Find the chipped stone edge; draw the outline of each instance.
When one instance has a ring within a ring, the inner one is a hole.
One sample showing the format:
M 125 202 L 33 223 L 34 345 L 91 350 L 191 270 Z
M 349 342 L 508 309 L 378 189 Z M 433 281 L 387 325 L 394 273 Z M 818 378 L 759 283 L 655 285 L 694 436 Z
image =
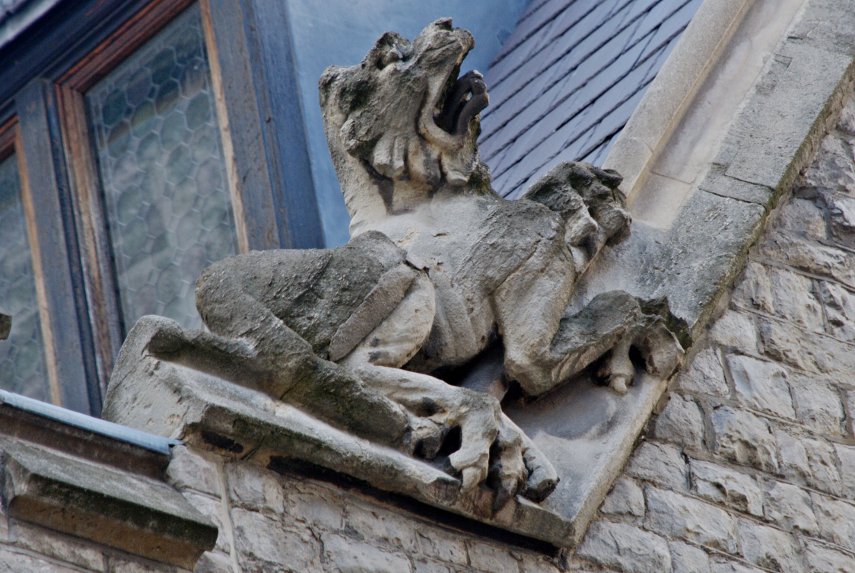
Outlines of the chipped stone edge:
M 617 170 L 624 178 L 623 188 L 629 197 L 643 183 L 652 166 L 692 103 L 698 91 L 728 45 L 731 38 L 745 17 L 753 0 L 706 0 L 700 6 L 675 47 L 650 85 L 604 161 L 604 167 Z

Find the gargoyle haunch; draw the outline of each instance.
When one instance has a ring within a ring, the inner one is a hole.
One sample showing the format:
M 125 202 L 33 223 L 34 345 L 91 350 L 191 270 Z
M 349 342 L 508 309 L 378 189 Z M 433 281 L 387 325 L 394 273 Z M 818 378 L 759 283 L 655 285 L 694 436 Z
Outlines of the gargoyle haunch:
M 252 252 L 227 259 L 207 269 L 197 283 L 197 308 L 210 332 L 163 332 L 154 351 L 190 345 L 200 353 L 230 354 L 242 384 L 249 385 L 346 431 L 440 464 L 460 479 L 463 491 L 484 488 L 495 491 L 494 510 L 516 494 L 540 501 L 554 489 L 558 478 L 549 461 L 502 411 L 500 401 L 511 384 L 529 396 L 542 395 L 590 366 L 618 392 L 625 392 L 635 370 L 630 354 L 650 372 L 667 377 L 676 367 L 683 351 L 665 324 L 666 310 L 617 291 L 598 296 L 575 316 L 566 311 L 576 280 L 600 249 L 627 236 L 630 219 L 624 208 L 619 175 L 580 163 L 561 164 L 517 201 L 502 200 L 490 187 L 488 170 L 478 159 L 479 112 L 489 103 L 481 75 L 472 72 L 457 78 L 462 60 L 473 46 L 472 36 L 443 18 L 426 27 L 413 43 L 392 32 L 382 36 L 359 66 L 327 69 L 320 83 L 326 135 L 351 218 L 351 243 L 338 249 Z

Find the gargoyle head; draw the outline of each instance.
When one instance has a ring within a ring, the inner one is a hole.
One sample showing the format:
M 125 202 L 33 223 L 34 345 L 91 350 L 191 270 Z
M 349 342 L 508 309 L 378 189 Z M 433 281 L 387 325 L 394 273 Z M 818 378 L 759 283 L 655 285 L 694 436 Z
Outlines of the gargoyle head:
M 466 30 L 452 28 L 451 19 L 439 19 L 428 26 L 411 42 L 395 33 L 387 33 L 380 37 L 360 65 L 347 68 L 329 67 L 320 80 L 320 92 L 327 137 L 339 177 L 344 188 L 358 165 L 372 176 L 417 187 L 425 194 L 448 185 L 455 187 L 466 183 L 478 165 L 476 141 L 479 131 L 478 113 L 488 105 L 488 97 L 483 80 L 478 72 L 470 72 L 458 78 L 461 63 L 474 44 L 473 36 Z

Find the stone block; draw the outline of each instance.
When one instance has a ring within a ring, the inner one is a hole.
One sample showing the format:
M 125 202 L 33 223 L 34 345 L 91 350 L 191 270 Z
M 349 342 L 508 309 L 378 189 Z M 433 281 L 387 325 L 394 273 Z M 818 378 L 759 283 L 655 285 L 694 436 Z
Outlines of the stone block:
M 762 418 L 744 410 L 740 410 L 727 406 L 716 407 L 711 416 L 711 420 L 715 437 L 715 451 L 726 458 L 740 464 L 752 466 L 765 471 L 776 471 L 779 465 L 778 446 L 776 440 L 767 421 Z
M 837 381 L 847 384 L 853 384 L 851 373 L 855 368 L 855 353 L 852 346 L 825 335 L 817 334 L 810 336 L 804 331 L 785 323 L 763 318 L 759 320 L 758 329 L 762 352 L 770 358 L 809 372 L 825 374 Z
M 675 393 L 671 393 L 666 407 L 657 418 L 655 424 L 655 435 L 658 439 L 672 442 L 696 450 L 702 450 L 704 442 L 704 418 L 700 406 L 692 398 Z
M 799 19 L 793 25 L 789 32 L 790 37 L 809 42 L 814 46 L 831 51 L 855 56 L 855 15 L 851 9 L 851 5 L 845 0 L 811 0 Z
M 230 512 L 234 528 L 234 542 L 239 564 L 249 570 L 278 570 L 284 565 L 288 567 L 287 571 L 301 572 L 306 571 L 320 570 L 321 549 L 318 540 L 308 531 L 289 528 L 280 520 L 271 518 L 254 511 L 235 508 Z
M 766 205 L 773 194 L 773 189 L 764 185 L 759 185 L 726 176 L 722 167 L 713 165 L 699 185 L 700 189 L 715 194 L 761 205 Z
M 260 511 L 270 512 L 274 514 L 281 514 L 285 506 L 284 502 L 285 498 L 280 476 L 272 471 L 249 462 L 236 461 L 224 464 L 225 479 L 228 489 L 230 503 L 234 506 Z
M 231 552 L 231 528 L 229 524 L 223 521 L 226 517 L 226 510 L 221 500 L 208 495 L 189 490 L 185 490 L 182 494 L 187 501 L 206 518 L 218 528 L 218 534 L 214 549 L 226 553 Z
M 755 565 L 784 573 L 802 573 L 803 567 L 798 555 L 799 551 L 796 540 L 786 532 L 746 520 L 740 520 L 738 527 L 742 552 L 746 559 Z
M 331 490 L 325 488 L 306 491 L 300 491 L 305 488 L 291 487 L 296 484 L 287 484 L 284 490 L 285 495 L 284 508 L 285 513 L 295 520 L 305 521 L 311 528 L 334 532 L 344 528 L 346 505 L 340 497 L 340 492 Z
M 441 561 L 457 565 L 465 565 L 468 561 L 467 547 L 464 540 L 459 534 L 455 534 L 436 527 L 428 528 L 417 526 L 416 531 L 420 553 Z
M 646 528 L 664 535 L 677 537 L 729 553 L 737 552 L 736 523 L 732 516 L 720 508 L 708 503 L 673 492 L 647 487 L 645 491 L 647 502 Z
M 520 565 L 520 557 L 512 550 L 506 546 L 494 545 L 486 542 L 470 541 L 468 545 L 468 552 L 471 567 L 487 572 L 502 571 L 508 571 L 512 573 L 516 573 L 519 569 Z
M 627 524 L 598 521 L 591 524 L 581 544 L 577 550 L 577 555 L 599 564 L 631 573 L 644 573 L 652 571 L 669 571 L 671 567 L 671 557 L 667 541 L 662 537 Z
M 522 563 L 522 573 L 561 573 L 565 570 L 559 567 L 553 560 L 544 557 L 542 558 L 527 558 Z
M 111 556 L 106 573 L 190 573 L 187 569 L 173 567 L 152 561 L 119 556 Z
M 828 321 L 828 333 L 841 340 L 848 342 L 855 342 L 855 293 L 837 284 L 824 281 L 820 283 L 820 294 L 825 310 Z
M 814 377 L 802 376 L 790 378 L 790 386 L 796 411 L 796 419 L 820 434 L 836 436 L 841 434 L 843 430 L 843 423 L 845 416 L 841 402 L 841 397 L 837 388 Z
M 837 193 L 826 192 L 822 194 L 828 213 L 832 236 L 835 243 L 850 249 L 855 248 L 855 197 Z M 850 157 L 855 156 L 855 137 L 852 142 L 847 144 L 850 151 Z M 846 189 L 849 193 L 855 194 L 855 183 Z M 853 160 L 853 167 L 851 174 L 855 179 L 855 160 Z
M 197 563 L 194 569 L 194 573 L 232 573 L 233 569 L 231 559 L 229 555 L 219 552 L 211 551 L 203 554 Z
M 625 472 L 629 475 L 663 485 L 678 490 L 685 490 L 688 484 L 687 465 L 678 448 L 672 445 L 664 443 L 644 441 L 633 454 Z
M 763 573 L 763 570 L 754 567 L 743 565 L 745 564 L 733 561 L 726 561 L 719 558 L 717 558 L 711 562 L 710 569 L 710 573 Z
M 775 226 L 789 235 L 803 237 L 810 240 L 821 241 L 827 239 L 829 234 L 824 213 L 813 200 L 802 198 L 793 198 L 781 206 L 775 221 Z
M 776 50 L 777 54 L 789 59 L 789 65 L 779 67 L 769 66 L 764 77 L 767 84 L 775 86 L 769 90 L 757 89 L 735 121 L 735 127 L 744 126 L 747 136 L 741 143 L 726 171 L 728 176 L 741 180 L 778 189 L 789 185 L 799 169 L 803 167 L 801 155 L 810 149 L 804 143 L 819 128 L 827 103 L 835 92 L 851 61 L 848 55 L 829 52 L 786 39 Z
M 842 494 L 841 478 L 834 449 L 832 445 L 828 442 L 812 439 L 802 438 L 806 450 L 810 472 L 808 483 L 819 490 L 838 495 Z
M 855 551 L 855 506 L 851 503 L 812 492 L 811 497 L 817 518 L 821 537 L 834 543 L 850 551 Z
M 358 531 L 369 532 L 372 540 L 391 546 L 400 547 L 410 554 L 418 553 L 420 547 L 419 543 L 418 528 L 414 523 L 411 515 L 398 512 L 388 508 L 371 505 L 360 501 L 351 500 L 346 506 L 345 527 L 353 528 Z
M 725 380 L 723 368 L 716 348 L 707 348 L 697 353 L 692 362 L 677 376 L 676 387 L 680 390 L 687 392 L 705 394 L 721 397 L 729 395 L 729 390 Z
M 421 557 L 415 557 L 412 559 L 413 573 L 455 573 L 449 566 L 438 561 Z
M 841 483 L 842 495 L 849 499 L 855 499 L 855 446 L 834 443 L 833 446 L 837 457 L 840 463 L 840 474 L 842 479 Z
M 87 569 L 98 571 L 103 571 L 106 564 L 105 556 L 102 550 L 94 545 L 72 537 L 68 537 L 47 529 L 31 526 L 25 523 L 19 522 L 14 524 L 12 531 L 12 540 L 15 546 L 19 547 L 44 556 Z M 5 564 L 1 559 L 0 567 Z
M 851 148 L 846 140 L 832 132 L 823 139 L 813 161 L 800 181 L 800 185 L 815 191 L 825 191 L 832 192 L 836 191 L 851 192 L 855 191 L 855 160 L 852 156 Z
M 750 261 L 739 284 L 733 292 L 733 302 L 737 305 L 780 317 L 809 331 L 824 332 L 824 323 L 821 306 L 814 292 L 813 282 L 805 276 L 781 269 L 764 265 Z
M 850 553 L 846 553 L 842 552 L 823 544 L 808 540 L 805 544 L 805 557 L 809 570 L 813 573 L 847 573 L 855 571 L 855 557 Z
M 724 358 L 734 384 L 738 402 L 750 408 L 766 412 L 774 415 L 793 419 L 795 415 L 788 381 L 788 372 L 776 363 L 759 360 L 753 357 L 734 354 L 729 354 Z
M 645 504 L 643 492 L 640 486 L 634 481 L 625 477 L 620 477 L 615 482 L 610 492 L 607 496 L 600 510 L 605 514 L 624 515 L 629 515 L 640 517 L 644 516 Z
M 167 473 L 167 478 L 170 483 L 181 489 L 188 488 L 212 495 L 218 496 L 222 493 L 219 481 L 219 471 L 214 462 L 207 459 L 197 451 L 182 445 L 173 447 Z
M 692 479 L 693 489 L 699 496 L 714 502 L 757 516 L 763 516 L 763 493 L 757 481 L 751 476 L 717 464 L 693 459 L 689 465 Z
M 382 550 L 363 542 L 333 534 L 322 535 L 325 558 L 325 562 L 332 565 L 331 572 L 338 573 L 409 573 L 413 571 L 410 561 L 404 554 Z
M 778 445 L 780 464 L 780 474 L 794 481 L 802 483 L 807 483 L 811 477 L 811 470 L 806 449 L 804 444 L 800 438 L 780 429 L 776 429 L 774 432 L 775 439 Z
M 672 569 L 672 573 L 710 573 L 710 564 L 708 554 L 703 550 L 693 545 L 677 541 L 671 541 L 669 545 L 671 553 Z
M 774 481 L 767 484 L 764 505 L 764 515 L 767 521 L 788 530 L 798 530 L 809 535 L 815 535 L 818 531 L 817 520 L 813 510 L 810 495 L 804 490 L 794 485 L 782 482 Z
M 710 340 L 719 345 L 744 353 L 753 353 L 757 352 L 756 329 L 753 316 L 743 311 L 727 310 L 722 316 L 717 319 L 710 329 Z
M 846 431 L 849 437 L 855 437 L 855 390 L 848 390 L 843 393 L 845 402 L 846 422 Z
M 847 252 L 841 249 L 825 245 L 793 235 L 788 232 L 772 231 L 759 243 L 757 254 L 766 257 L 779 261 L 794 268 L 818 275 L 836 280 L 850 287 L 855 288 L 855 253 Z

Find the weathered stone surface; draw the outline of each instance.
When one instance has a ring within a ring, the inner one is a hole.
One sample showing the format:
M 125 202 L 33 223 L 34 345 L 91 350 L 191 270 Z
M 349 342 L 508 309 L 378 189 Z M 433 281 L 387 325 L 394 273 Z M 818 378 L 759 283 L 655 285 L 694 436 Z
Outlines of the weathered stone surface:
M 763 515 L 763 493 L 755 479 L 750 476 L 713 463 L 696 460 L 690 460 L 691 479 L 694 491 L 700 496 L 712 501 L 725 505 L 750 514 L 759 516 Z
M 617 568 L 622 571 L 641 573 L 652 571 L 669 571 L 671 567 L 671 557 L 666 539 L 635 527 L 624 524 L 601 521 L 591 524 L 584 541 L 577 551 L 577 555 L 603 565 Z
M 277 477 L 273 472 L 252 464 L 240 463 L 227 463 L 224 468 L 230 503 L 236 506 L 258 511 L 269 510 L 276 515 L 285 509 L 285 496 Z
M 834 448 L 828 442 L 804 438 L 802 440 L 806 450 L 810 472 L 808 483 L 820 490 L 838 495 L 842 494 L 841 477 L 837 467 L 837 462 Z
M 793 480 L 800 483 L 806 483 L 811 477 L 811 470 L 805 446 L 798 437 L 780 429 L 774 430 L 774 437 L 779 449 L 780 470 L 780 474 Z
M 621 477 L 616 480 L 614 485 L 602 505 L 601 511 L 608 514 L 625 515 L 631 515 L 639 517 L 644 516 L 645 504 L 643 492 L 640 486 L 634 481 L 625 477 Z
M 833 375 L 837 379 L 847 380 L 851 371 L 855 368 L 855 355 L 852 351 L 852 346 L 827 336 L 819 335 L 807 337 L 804 332 L 790 325 L 772 320 L 760 319 L 758 329 L 763 353 L 774 360 L 791 365 L 803 370 Z
M 855 500 L 855 446 L 834 443 L 834 449 L 840 464 L 841 485 L 842 493 L 847 499 Z
M 763 419 L 749 412 L 725 406 L 714 408 L 711 419 L 715 436 L 716 452 L 738 463 L 749 465 L 768 471 L 776 471 L 779 465 L 776 439 L 772 432 L 768 423 Z
M 768 486 L 764 503 L 764 514 L 767 520 L 785 529 L 790 530 L 796 529 L 811 535 L 817 534 L 818 530 L 817 520 L 812 508 L 810 496 L 807 492 L 796 486 L 782 482 L 774 481 Z
M 32 526 L 21 522 L 15 524 L 10 539 L 16 546 L 44 556 L 96 571 L 102 571 L 105 567 L 106 562 L 103 550 L 93 545 L 83 542 L 79 539 L 68 537 L 50 530 Z M 7 566 L 4 562 L 0 560 L 0 567 Z
M 834 137 L 825 137 L 822 142 L 814 162 L 806 172 L 801 183 L 804 186 L 823 191 L 855 190 L 855 168 L 851 148 L 844 140 Z
M 791 535 L 776 529 L 745 520 L 740 520 L 738 527 L 742 552 L 747 560 L 761 567 L 785 573 L 800 573 L 804 571 L 804 567 L 798 555 L 799 551 L 795 540 Z
M 807 425 L 817 432 L 828 435 L 838 435 L 842 433 L 843 422 L 845 417 L 839 391 L 834 387 L 813 377 L 798 377 L 790 379 L 790 386 L 792 393 L 798 421 Z
M 703 550 L 695 546 L 685 543 L 677 541 L 673 541 L 669 543 L 670 551 L 671 549 L 672 573 L 710 573 L 710 566 L 708 554 Z
M 512 552 L 509 552 L 503 547 L 488 543 L 479 543 L 469 545 L 469 562 L 471 566 L 481 571 L 490 572 L 500 570 L 516 571 L 519 566 L 519 557 Z
M 715 343 L 742 353 L 752 353 L 757 351 L 757 340 L 755 323 L 751 314 L 733 310 L 728 310 L 710 327 L 710 340 Z
M 736 531 L 736 522 L 728 513 L 713 505 L 676 493 L 648 487 L 645 491 L 648 506 L 645 522 L 647 528 L 662 534 L 681 538 L 734 554 L 737 550 Z
M 193 452 L 184 445 L 177 445 L 172 450 L 172 454 L 167 471 L 167 477 L 170 483 L 179 488 L 189 488 L 209 494 L 219 496 L 221 492 L 221 488 L 218 477 L 218 471 L 213 462 L 206 459 L 198 453 Z
M 795 414 L 788 382 L 788 375 L 786 371 L 775 363 L 759 360 L 752 357 L 730 354 L 725 357 L 734 385 L 738 401 L 748 407 L 788 418 L 794 418 Z
M 643 442 L 633 455 L 627 467 L 627 473 L 633 476 L 662 484 L 677 490 L 685 490 L 688 484 L 686 463 L 679 450 L 672 445 L 655 442 Z
M 811 497 L 816 514 L 821 536 L 826 539 L 833 542 L 850 551 L 855 551 L 855 505 L 850 503 L 819 494 L 813 493 Z
M 674 393 L 670 396 L 668 404 L 656 420 L 655 427 L 655 434 L 657 438 L 675 443 L 698 450 L 703 447 L 704 439 L 704 421 L 703 414 L 698 404 L 690 398 Z
M 750 262 L 747 266 L 740 284 L 733 293 L 733 301 L 743 307 L 756 309 L 768 314 L 776 315 L 811 331 L 822 332 L 824 328 L 821 306 L 815 295 L 812 281 L 805 276 L 777 268 Z
M 816 542 L 808 541 L 806 544 L 806 561 L 810 571 L 818 573 L 848 573 L 855 570 L 855 557 L 851 554 L 847 554 L 822 544 Z
M 792 235 L 787 232 L 773 231 L 758 245 L 758 254 L 777 260 L 794 268 L 836 280 L 855 289 L 855 253 L 851 253 Z
M 393 553 L 381 550 L 366 543 L 352 539 L 347 539 L 337 535 L 327 535 L 322 538 L 326 563 L 332 564 L 332 571 L 339 573 L 410 573 L 412 569 L 410 562 L 403 553 Z
M 717 558 L 711 562 L 710 569 L 710 573 L 761 573 L 762 570 L 754 567 L 748 566 L 738 562 L 721 560 L 721 558 Z
M 713 395 L 720 397 L 729 395 L 729 390 L 726 382 L 722 365 L 717 352 L 712 348 L 706 348 L 696 355 L 689 366 L 678 375 L 676 384 L 679 389 L 688 392 Z
M 236 508 L 231 511 L 231 516 L 234 526 L 234 542 L 244 568 L 252 570 L 278 570 L 285 566 L 285 571 L 297 573 L 305 571 L 321 570 L 320 559 L 320 545 L 318 540 L 313 538 L 308 532 L 286 527 L 281 521 L 269 518 L 256 512 Z
M 829 327 L 829 334 L 839 339 L 849 342 L 855 341 L 855 294 L 849 290 L 833 283 L 822 281 L 820 285 L 820 295 L 824 305 Z
M 825 240 L 829 236 L 824 212 L 818 207 L 814 201 L 802 198 L 794 198 L 782 206 L 776 222 L 778 228 L 791 235 L 800 236 L 814 240 Z

